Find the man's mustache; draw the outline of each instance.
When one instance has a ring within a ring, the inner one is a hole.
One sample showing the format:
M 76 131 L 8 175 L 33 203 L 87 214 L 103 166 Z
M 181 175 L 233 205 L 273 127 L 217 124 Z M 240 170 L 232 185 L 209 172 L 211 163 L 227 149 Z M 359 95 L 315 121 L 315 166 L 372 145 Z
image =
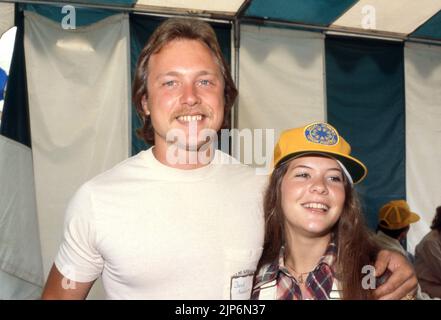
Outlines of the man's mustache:
M 202 106 L 197 106 L 199 107 L 186 108 L 182 108 L 175 111 L 171 114 L 171 119 L 175 119 L 181 116 L 188 116 L 201 115 L 205 117 L 211 117 L 212 113 L 210 109 L 208 107 Z

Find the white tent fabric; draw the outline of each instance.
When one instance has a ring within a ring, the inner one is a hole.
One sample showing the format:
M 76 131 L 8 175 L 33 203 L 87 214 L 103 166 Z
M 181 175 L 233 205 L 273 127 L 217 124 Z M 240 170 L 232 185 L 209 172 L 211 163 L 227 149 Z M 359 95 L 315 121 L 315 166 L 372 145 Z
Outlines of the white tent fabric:
M 0 3 L 0 37 L 5 32 L 14 26 L 14 4 L 12 3 Z
M 441 120 L 441 47 L 410 43 L 405 44 L 405 66 L 406 86 L 405 90 L 406 108 L 406 180 L 407 198 L 409 205 L 413 211 L 421 215 L 421 220 L 411 226 L 408 236 L 409 251 L 413 252 L 416 245 L 429 230 L 430 225 L 435 213 L 435 208 L 441 204 L 440 182 L 441 172 L 440 160 L 441 154 L 441 132 L 440 128 Z
M 42 290 L 42 285 L 36 285 L 3 271 L 0 271 L 0 284 L 1 282 L 0 291 L 0 300 L 35 300 L 40 299 Z M 42 271 L 42 267 L 40 270 Z
M 255 129 L 275 129 L 274 139 L 278 138 L 282 130 L 302 125 L 311 122 L 324 120 L 325 116 L 324 67 L 324 39 L 322 34 L 318 33 L 244 25 L 241 29 L 241 37 L 239 79 L 238 129 L 242 130 L 246 128 Z M 236 155 L 240 160 L 244 162 L 243 142 L 233 141 Z M 269 161 L 272 160 L 272 146 L 266 153 Z
M 0 201 L 1 205 L 0 210 L 0 299 L 37 299 L 41 294 L 43 279 L 43 273 L 35 198 L 34 179 L 34 174 L 32 166 L 32 153 L 29 148 L 17 142 L 0 135 L 0 183 Z M 5 183 L 9 181 L 14 183 Z
M 91 25 L 68 30 L 63 30 L 61 25 L 31 12 L 25 12 L 25 48 L 31 129 L 35 173 L 37 204 L 42 248 L 44 271 L 48 273 L 61 241 L 65 209 L 69 200 L 77 188 L 89 179 L 128 157 L 129 153 L 129 134 L 130 86 L 129 23 L 127 14 L 114 15 Z
M 0 41 L 0 68 L 2 68 L 8 75 L 9 73 L 10 66 L 12 58 L 12 57 L 15 41 L 16 31 L 17 27 L 13 27 L 7 31 L 1 36 Z
M 332 24 L 331 27 L 337 27 L 348 29 L 353 29 L 370 30 L 375 34 L 381 31 L 402 35 L 406 35 L 414 31 L 425 22 L 438 12 L 441 8 L 441 0 L 421 0 L 417 1 L 411 0 L 360 0 Z

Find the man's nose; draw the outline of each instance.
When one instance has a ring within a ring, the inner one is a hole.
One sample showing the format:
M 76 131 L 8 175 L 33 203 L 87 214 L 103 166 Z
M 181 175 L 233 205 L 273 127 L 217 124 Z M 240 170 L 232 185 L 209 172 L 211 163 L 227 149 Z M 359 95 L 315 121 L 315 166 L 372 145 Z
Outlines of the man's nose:
M 187 84 L 183 86 L 182 93 L 180 100 L 181 104 L 186 104 L 189 106 L 194 106 L 200 103 L 200 99 L 197 90 L 196 86 L 193 84 Z

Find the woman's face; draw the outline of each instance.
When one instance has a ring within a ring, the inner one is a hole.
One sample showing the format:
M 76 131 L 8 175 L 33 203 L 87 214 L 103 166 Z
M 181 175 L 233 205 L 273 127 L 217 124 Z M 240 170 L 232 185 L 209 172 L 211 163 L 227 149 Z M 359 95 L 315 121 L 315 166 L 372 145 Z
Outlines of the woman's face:
M 282 207 L 285 219 L 285 228 L 288 234 L 296 234 L 308 237 L 314 237 L 326 235 L 338 220 L 342 212 L 345 200 L 345 183 L 343 179 L 343 172 L 336 160 L 321 156 L 314 156 L 310 155 L 294 159 L 290 162 L 286 173 L 283 178 L 281 186 L 282 202 Z

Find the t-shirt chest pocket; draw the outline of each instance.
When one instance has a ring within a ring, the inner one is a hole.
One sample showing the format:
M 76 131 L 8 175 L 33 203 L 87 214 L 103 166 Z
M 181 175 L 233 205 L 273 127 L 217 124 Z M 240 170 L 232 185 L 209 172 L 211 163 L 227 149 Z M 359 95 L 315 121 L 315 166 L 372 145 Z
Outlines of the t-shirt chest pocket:
M 224 298 L 232 300 L 246 300 L 250 298 L 253 284 L 254 273 L 255 273 L 257 264 L 261 256 L 263 247 L 252 249 L 225 249 L 225 283 Z

